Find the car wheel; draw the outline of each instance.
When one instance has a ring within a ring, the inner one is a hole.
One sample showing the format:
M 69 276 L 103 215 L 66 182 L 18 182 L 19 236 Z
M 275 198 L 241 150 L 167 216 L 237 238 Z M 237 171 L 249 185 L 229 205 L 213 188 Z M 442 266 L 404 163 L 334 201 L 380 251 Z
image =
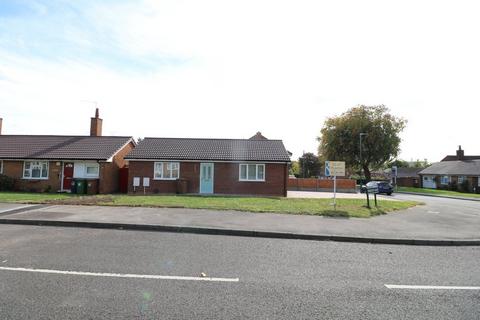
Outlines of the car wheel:
M 390 196 L 392 195 L 392 192 L 388 192 L 387 195 Z

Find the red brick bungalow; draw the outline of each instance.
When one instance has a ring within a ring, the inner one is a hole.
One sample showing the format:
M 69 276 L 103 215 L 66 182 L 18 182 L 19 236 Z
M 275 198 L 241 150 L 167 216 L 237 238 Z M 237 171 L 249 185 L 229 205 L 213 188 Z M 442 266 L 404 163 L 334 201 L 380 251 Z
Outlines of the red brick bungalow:
M 136 146 L 132 137 L 109 136 L 102 136 L 102 121 L 99 117 L 97 108 L 95 117 L 91 119 L 91 125 L 90 136 L 25 135 L 2 135 L 0 130 L 0 173 L 14 179 L 14 189 L 18 191 L 47 192 L 70 192 L 72 187 L 72 181 L 83 180 L 87 186 L 86 190 L 88 194 L 105 193 L 111 193 L 119 191 L 119 169 L 125 166 L 124 156 Z
M 286 196 L 287 192 L 289 154 L 285 148 L 281 140 L 268 140 L 259 133 L 250 139 L 203 139 L 181 138 L 145 138 L 126 158 L 129 162 L 129 193 L 152 194 L 164 193 L 171 194 L 178 192 L 193 194 L 226 194 L 249 195 Z

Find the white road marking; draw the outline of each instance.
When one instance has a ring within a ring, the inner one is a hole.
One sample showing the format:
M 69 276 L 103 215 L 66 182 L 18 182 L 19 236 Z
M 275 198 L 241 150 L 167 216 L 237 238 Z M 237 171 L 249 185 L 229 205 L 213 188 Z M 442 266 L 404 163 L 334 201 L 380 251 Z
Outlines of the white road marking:
M 427 211 L 427 213 L 432 214 L 438 214 L 441 212 L 435 211 Z
M 158 280 L 172 280 L 195 281 L 220 282 L 239 282 L 239 278 L 225 278 L 203 277 L 181 276 L 148 275 L 136 274 L 103 273 L 72 271 L 53 270 L 47 269 L 22 268 L 6 267 L 0 267 L 0 270 L 9 271 L 25 272 L 40 273 L 55 274 L 68 275 L 89 276 L 102 277 L 125 278 L 149 279 Z
M 385 284 L 385 286 L 389 289 L 404 289 L 425 290 L 480 290 L 480 286 L 440 286 L 418 285 L 397 285 Z
M 2 210 L 0 210 L 0 214 L 7 213 L 12 211 L 21 210 L 23 209 L 32 207 L 32 205 L 24 205 L 26 206 L 15 207 Z

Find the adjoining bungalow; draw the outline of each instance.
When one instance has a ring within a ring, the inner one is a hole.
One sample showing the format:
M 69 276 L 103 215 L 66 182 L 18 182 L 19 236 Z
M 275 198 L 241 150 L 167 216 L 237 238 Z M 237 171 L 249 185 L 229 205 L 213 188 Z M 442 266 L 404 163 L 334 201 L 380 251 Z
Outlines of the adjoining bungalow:
M 119 170 L 125 166 L 124 156 L 136 146 L 132 137 L 118 136 L 102 136 L 102 121 L 99 117 L 97 108 L 95 116 L 91 121 L 90 136 L 25 135 L 0 135 L 0 173 L 14 179 L 14 190 L 20 191 L 43 192 L 69 192 L 77 186 L 83 189 L 78 192 L 91 194 L 119 192 Z M 76 184 L 79 180 L 83 181 Z
M 289 154 L 281 140 L 269 140 L 258 133 L 250 139 L 209 139 L 187 138 L 146 138 L 140 142 L 136 148 L 125 157 L 129 162 L 129 193 L 155 193 L 224 194 L 277 196 L 286 196 L 287 192 Z
M 441 162 L 435 163 L 420 172 L 419 174 L 421 178 L 423 188 L 440 189 L 457 190 L 467 192 L 480 192 L 480 156 L 465 156 L 460 145 L 456 155 L 450 155 L 445 157 Z

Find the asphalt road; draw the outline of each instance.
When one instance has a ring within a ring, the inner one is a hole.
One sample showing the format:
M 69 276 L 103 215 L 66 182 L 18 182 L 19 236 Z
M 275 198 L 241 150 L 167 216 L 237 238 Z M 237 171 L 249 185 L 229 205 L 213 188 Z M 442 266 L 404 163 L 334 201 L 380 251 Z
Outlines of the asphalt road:
M 166 233 L 0 225 L 0 319 L 480 319 L 480 290 L 389 289 L 384 285 L 480 286 L 480 247 L 431 247 L 397 246 L 251 238 Z M 141 275 L 200 277 L 202 272 L 211 277 L 238 279 L 238 282 L 196 281 L 201 278 L 168 280 L 137 278 Z M 43 273 L 9 270 L 4 268 L 45 269 Z M 76 270 L 82 274 L 50 273 Z M 124 274 L 137 275 L 136 278 L 123 278 Z

